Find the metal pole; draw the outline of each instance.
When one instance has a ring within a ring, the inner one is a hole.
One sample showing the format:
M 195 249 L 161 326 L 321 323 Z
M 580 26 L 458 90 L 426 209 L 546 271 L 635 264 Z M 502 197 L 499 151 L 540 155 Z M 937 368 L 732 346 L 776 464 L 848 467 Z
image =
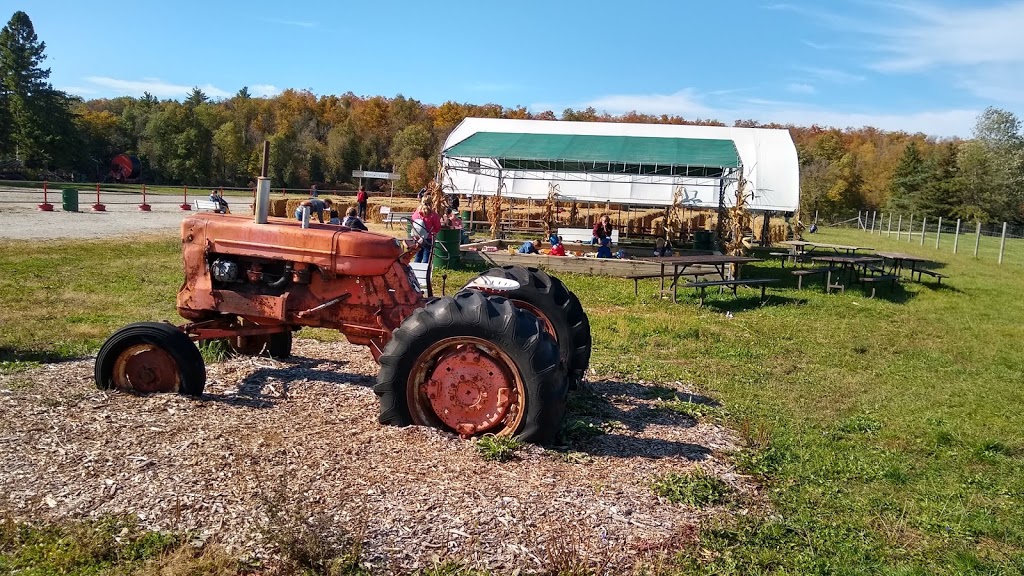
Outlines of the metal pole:
M 914 216 L 912 212 L 910 219 L 908 229 L 908 243 L 912 241 L 913 229 L 913 220 Z
M 922 223 L 922 227 L 921 240 L 920 245 L 923 246 L 925 241 L 926 230 L 927 224 L 927 218 L 926 215 L 923 219 Z
M 888 220 L 887 237 L 887 238 L 891 238 L 891 231 L 892 215 L 890 212 Z
M 978 253 L 980 241 L 981 231 L 981 221 L 977 222 L 976 235 L 976 239 L 974 251 L 974 257 L 976 258 L 978 257 Z
M 955 254 L 957 253 L 958 245 L 959 234 L 960 234 L 961 219 L 957 219 L 955 234 L 954 239 L 953 253 Z
M 1002 232 L 1000 246 L 1000 250 L 998 259 L 998 263 L 1002 264 L 1004 252 L 1006 235 L 1007 227 L 1007 222 L 1003 222 Z
M 254 209 L 254 222 L 257 224 L 265 224 L 268 222 L 271 187 L 270 178 L 268 177 L 270 144 L 268 139 L 263 142 L 263 155 L 261 169 L 261 175 L 257 178 L 256 199 Z
M 872 213 L 871 226 L 870 231 L 869 233 L 873 235 L 874 231 L 876 220 L 877 211 L 873 211 Z
M 898 233 L 897 238 L 898 242 L 901 238 L 902 228 L 902 215 L 899 216 L 898 227 Z
M 942 217 L 940 216 L 938 221 L 938 225 L 936 238 L 935 247 L 937 249 L 939 249 L 940 245 L 941 231 L 942 221 Z

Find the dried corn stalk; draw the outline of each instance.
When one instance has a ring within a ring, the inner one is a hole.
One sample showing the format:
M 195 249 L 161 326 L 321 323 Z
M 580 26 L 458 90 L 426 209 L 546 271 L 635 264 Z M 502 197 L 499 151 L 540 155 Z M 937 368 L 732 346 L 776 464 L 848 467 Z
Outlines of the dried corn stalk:
M 663 227 L 665 239 L 669 242 L 680 234 L 682 226 L 683 214 L 684 207 L 683 202 L 685 195 L 685 191 L 681 186 L 677 186 L 673 193 L 673 200 L 672 204 L 666 207 L 663 216 Z
M 579 210 L 578 203 L 574 201 L 571 204 L 569 212 L 569 226 L 577 226 L 579 218 Z
M 488 216 L 489 221 L 491 228 L 491 239 L 497 239 L 500 227 L 502 208 L 502 198 L 501 194 L 504 183 L 497 189 L 495 196 L 492 197 L 492 207 Z
M 725 248 L 728 255 L 741 256 L 745 254 L 747 248 L 743 241 L 744 237 L 744 231 L 752 227 L 753 218 L 749 210 L 748 199 L 752 198 L 753 194 L 747 192 L 747 182 L 745 178 L 741 178 L 737 186 L 734 205 L 729 208 L 727 215 L 727 225 L 729 233 L 729 238 Z
M 558 207 L 557 196 L 559 189 L 557 184 L 549 182 L 548 196 L 544 206 L 544 222 L 545 236 L 550 237 L 556 226 L 556 222 Z

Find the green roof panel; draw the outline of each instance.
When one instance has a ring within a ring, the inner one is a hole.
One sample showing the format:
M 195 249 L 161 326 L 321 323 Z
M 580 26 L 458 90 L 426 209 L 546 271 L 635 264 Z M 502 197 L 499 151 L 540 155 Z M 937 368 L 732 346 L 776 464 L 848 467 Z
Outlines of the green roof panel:
M 740 166 L 740 158 L 733 141 L 719 139 L 671 138 L 626 136 L 568 135 L 521 133 L 478 132 L 444 151 L 444 157 L 487 158 L 517 161 L 614 163 L 619 164 L 655 164 L 665 166 L 679 166 L 735 168 Z

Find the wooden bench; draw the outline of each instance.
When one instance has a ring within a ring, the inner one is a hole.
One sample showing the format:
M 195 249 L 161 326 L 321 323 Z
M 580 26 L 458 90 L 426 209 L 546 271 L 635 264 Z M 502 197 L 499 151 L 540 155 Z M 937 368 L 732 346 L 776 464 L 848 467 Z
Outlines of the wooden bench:
M 823 275 L 832 272 L 839 271 L 836 268 L 825 267 L 821 268 L 815 268 L 792 270 L 791 274 L 797 277 L 798 281 L 797 289 L 802 291 L 802 279 L 806 276 Z
M 890 282 L 890 290 L 895 288 L 895 286 L 899 279 L 899 277 L 894 275 L 882 275 L 874 276 L 865 276 L 860 279 L 861 282 L 865 284 L 865 289 L 867 285 L 871 285 L 871 293 L 869 298 L 874 298 L 876 294 L 876 283 Z
M 592 242 L 593 236 L 593 230 L 585 228 L 558 228 L 557 235 L 562 237 L 563 243 L 571 243 L 578 242 L 588 244 Z M 611 244 L 616 245 L 619 241 L 619 230 L 616 229 L 611 232 Z
M 668 271 L 663 274 L 659 272 L 636 274 L 625 276 L 626 279 L 630 279 L 634 281 L 634 290 L 635 296 L 638 296 L 638 284 L 640 279 L 669 278 L 673 277 L 673 273 Z M 696 282 L 699 277 L 708 275 L 706 272 L 692 272 L 690 273 L 680 273 L 679 276 L 693 277 L 695 282 Z M 661 290 L 662 296 L 666 293 L 673 292 L 674 294 L 674 290 Z
M 410 212 L 393 212 L 389 206 L 382 206 L 379 208 L 382 219 L 382 222 L 385 224 L 386 228 L 393 228 L 393 224 L 396 222 L 401 222 L 403 218 L 407 219 L 411 219 L 412 213 Z
M 926 274 L 936 279 L 937 283 L 941 285 L 941 280 L 944 278 L 948 278 L 949 276 L 936 271 L 921 269 L 913 269 L 911 272 L 911 280 L 913 280 L 913 275 L 915 272 L 918 276 L 918 281 L 921 282 L 922 280 L 922 274 Z
M 777 283 L 778 279 L 764 278 L 762 279 L 732 280 L 721 280 L 694 282 L 687 283 L 683 287 L 699 289 L 700 305 L 703 306 L 705 300 L 707 287 L 717 287 L 727 286 L 731 287 L 735 297 L 736 296 L 738 287 L 743 286 L 753 287 L 760 286 L 761 290 L 761 302 L 765 302 L 765 293 L 767 285 Z

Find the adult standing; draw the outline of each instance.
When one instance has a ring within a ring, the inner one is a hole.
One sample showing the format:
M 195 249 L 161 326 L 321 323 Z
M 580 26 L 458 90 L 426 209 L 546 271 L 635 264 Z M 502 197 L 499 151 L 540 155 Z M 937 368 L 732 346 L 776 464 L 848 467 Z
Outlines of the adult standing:
M 414 259 L 415 263 L 425 263 L 429 262 L 431 252 L 433 248 L 434 240 L 437 234 L 441 229 L 441 220 L 439 216 L 428 203 L 421 203 L 419 207 L 411 216 L 412 226 L 412 236 L 418 242 L 420 247 Z
M 358 209 L 358 216 L 361 220 L 365 220 L 367 211 L 368 201 L 368 194 L 362 186 L 360 186 L 357 193 L 356 197 Z
M 315 184 L 311 186 L 310 191 L 310 198 L 317 198 L 318 196 L 318 189 L 316 185 Z

